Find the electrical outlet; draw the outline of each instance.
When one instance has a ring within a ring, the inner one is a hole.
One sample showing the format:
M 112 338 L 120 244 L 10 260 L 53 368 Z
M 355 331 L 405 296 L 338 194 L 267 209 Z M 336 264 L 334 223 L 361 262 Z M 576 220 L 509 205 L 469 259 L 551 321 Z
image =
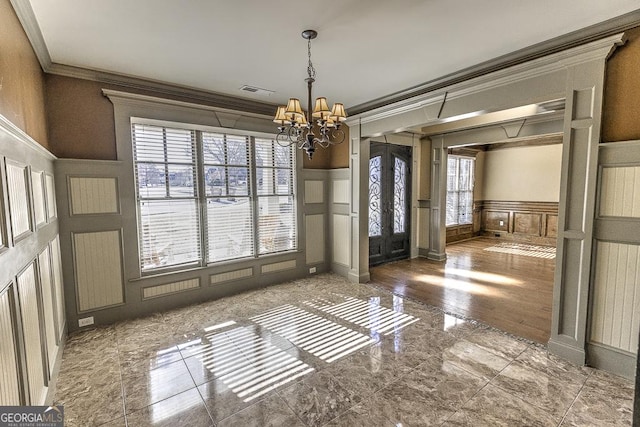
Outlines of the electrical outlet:
M 78 320 L 79 327 L 84 327 L 89 326 L 94 324 L 94 318 L 95 317 L 92 316 L 88 317 L 82 318 Z
M 310 267 L 309 269 L 309 273 L 312 274 L 316 273 L 317 269 L 316 271 L 316 267 Z
M 504 221 L 502 220 L 500 220 L 499 223 L 500 226 L 504 226 Z

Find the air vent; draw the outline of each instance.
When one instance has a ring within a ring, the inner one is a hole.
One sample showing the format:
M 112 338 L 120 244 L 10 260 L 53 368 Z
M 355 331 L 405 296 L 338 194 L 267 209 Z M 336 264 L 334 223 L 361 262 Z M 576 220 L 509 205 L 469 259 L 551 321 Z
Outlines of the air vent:
M 274 91 L 261 88 L 253 86 L 245 85 L 239 88 L 241 89 L 239 90 L 243 91 L 260 95 L 263 95 L 268 96 L 274 93 Z

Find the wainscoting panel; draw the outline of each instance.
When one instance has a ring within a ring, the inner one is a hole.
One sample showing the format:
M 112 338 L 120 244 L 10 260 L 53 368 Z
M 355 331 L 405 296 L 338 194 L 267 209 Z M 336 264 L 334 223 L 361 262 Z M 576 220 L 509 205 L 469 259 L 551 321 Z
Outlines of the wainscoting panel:
M 350 239 L 351 235 L 350 230 L 350 217 L 347 215 L 333 214 L 333 262 L 345 266 L 350 266 Z
M 3 369 L 0 369 L 0 405 L 20 405 L 20 388 L 15 342 L 15 333 L 11 316 L 12 311 L 10 293 L 13 290 L 11 285 L 0 292 L 0 344 L 0 365 Z
M 45 174 L 45 183 L 47 203 L 46 205 L 47 211 L 47 215 L 48 219 L 55 218 L 57 215 L 57 211 L 55 193 L 55 188 L 54 179 L 53 175 Z
M 276 263 L 266 264 L 261 267 L 261 273 L 270 273 L 288 270 L 295 269 L 296 267 L 296 260 L 285 261 Z
M 332 194 L 333 192 L 333 203 L 344 204 L 349 204 L 349 181 L 344 179 L 337 179 L 332 182 L 333 189 Z
M 83 312 L 124 303 L 123 292 L 121 240 L 120 231 L 105 231 L 103 232 L 73 233 L 73 244 L 76 286 L 78 303 L 78 311 Z
M 601 180 L 601 192 L 599 212 L 599 216 L 624 217 L 640 218 L 640 166 L 632 167 L 606 167 L 602 169 Z
M 190 290 L 200 288 L 200 281 L 198 277 L 193 279 L 186 280 L 155 286 L 147 287 L 143 288 L 143 299 L 149 299 Z
M 640 246 L 599 241 L 597 245 L 595 272 L 593 288 L 594 295 L 593 316 L 591 331 L 591 341 L 636 354 L 638 347 L 638 338 L 640 326 Z
M 317 264 L 325 261 L 325 231 L 324 227 L 325 217 L 323 214 L 318 214 L 314 215 L 305 215 L 306 251 L 306 264 Z
M 57 235 L 49 244 L 51 255 L 52 279 L 54 283 L 56 308 L 55 306 L 56 317 L 58 321 L 57 326 L 57 336 L 59 342 L 65 330 L 66 322 L 66 318 L 64 296 L 64 285 L 62 273 L 62 262 L 61 258 L 59 236 Z
M 43 172 L 33 172 L 32 170 L 31 175 L 32 188 L 33 194 L 34 211 L 36 223 L 37 227 L 38 226 L 46 222 L 46 207 L 44 190 L 43 183 Z
M 17 278 L 17 285 L 25 346 L 30 402 L 31 405 L 43 405 L 47 390 L 47 379 L 45 379 L 45 363 L 42 352 L 42 338 L 40 329 L 38 296 L 36 278 L 34 264 L 30 264 Z
M 27 167 L 7 161 L 6 167 L 7 175 L 10 216 L 10 220 L 14 241 L 27 234 L 31 229 L 31 224 L 29 204 L 29 196 L 27 182 Z
M 324 203 L 324 181 L 318 180 L 305 180 L 304 204 L 315 204 Z
M 252 277 L 254 273 L 253 272 L 253 268 L 245 268 L 241 269 L 222 273 L 214 274 L 210 276 L 210 284 L 214 285 L 217 284 L 237 280 L 245 278 Z
M 492 201 L 494 200 L 477 202 L 477 208 L 481 213 L 480 233 L 488 236 L 504 238 L 508 240 L 522 241 L 553 246 L 556 245 L 558 222 L 558 203 L 548 202 Z
M 93 177 L 70 177 L 68 181 L 71 207 L 71 215 L 101 214 L 118 213 L 117 179 L 111 177 L 107 178 Z
M 513 216 L 514 220 L 514 224 L 513 233 L 537 236 L 541 236 L 541 228 L 542 214 L 524 213 L 514 212 Z
M 42 304 L 44 317 L 46 344 L 49 366 L 55 365 L 55 360 L 58 350 L 58 339 L 56 327 L 58 322 L 55 318 L 55 294 L 50 262 L 50 251 L 48 245 L 38 256 L 38 267 L 42 298 Z

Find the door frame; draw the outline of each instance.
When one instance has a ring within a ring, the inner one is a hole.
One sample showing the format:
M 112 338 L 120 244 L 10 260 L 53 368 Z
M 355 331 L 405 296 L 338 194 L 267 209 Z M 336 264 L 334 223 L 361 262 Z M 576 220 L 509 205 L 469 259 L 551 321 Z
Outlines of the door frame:
M 413 147 L 405 144 L 395 144 L 384 142 L 371 141 L 369 159 L 371 159 L 374 151 L 380 152 L 380 156 L 392 161 L 396 158 L 400 158 L 405 161 L 407 169 L 406 190 L 405 189 L 406 198 L 405 202 L 406 216 L 406 226 L 407 230 L 401 234 L 406 234 L 406 239 L 402 238 L 407 242 L 406 256 L 394 257 L 385 255 L 391 255 L 392 250 L 386 250 L 382 260 L 375 264 L 371 264 L 371 253 L 369 249 L 369 262 L 371 266 L 402 259 L 410 258 L 412 254 L 411 247 L 411 239 L 413 231 L 412 222 L 411 202 L 413 195 L 412 188 L 413 166 L 412 162 L 413 156 Z M 381 164 L 381 194 L 385 194 L 385 185 L 386 191 L 392 193 L 387 195 L 389 203 L 394 200 L 395 191 L 395 182 L 390 174 L 389 170 L 393 171 L 394 166 L 390 164 L 386 165 L 388 169 L 385 174 L 384 164 Z M 394 147 L 398 147 L 395 149 L 400 151 L 403 146 L 408 154 L 405 156 L 397 155 L 402 153 L 394 153 Z M 393 243 L 393 232 L 388 236 L 388 241 L 382 243 L 386 246 Z M 382 213 L 383 223 L 381 226 L 383 235 L 379 237 L 384 239 L 384 213 Z M 393 215 L 391 215 L 391 224 L 385 224 L 388 226 L 393 226 Z M 371 248 L 371 239 L 369 236 L 369 245 Z M 391 179 L 387 183 L 384 182 L 385 179 Z

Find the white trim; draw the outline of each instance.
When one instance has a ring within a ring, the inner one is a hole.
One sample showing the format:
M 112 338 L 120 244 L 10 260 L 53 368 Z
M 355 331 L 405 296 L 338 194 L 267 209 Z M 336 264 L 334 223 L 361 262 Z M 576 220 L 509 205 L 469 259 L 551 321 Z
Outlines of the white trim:
M 0 130 L 12 137 L 23 143 L 28 147 L 32 149 L 37 153 L 45 157 L 50 160 L 55 160 L 58 158 L 36 141 L 30 136 L 0 113 Z
M 152 104 L 152 106 L 157 108 L 158 105 L 187 108 L 216 112 L 229 113 L 240 113 L 240 116 L 267 119 L 271 119 L 270 115 L 246 112 L 224 108 L 190 102 L 180 101 L 164 98 L 121 91 L 106 89 L 102 89 L 102 93 L 115 104 L 142 106 L 146 104 Z

